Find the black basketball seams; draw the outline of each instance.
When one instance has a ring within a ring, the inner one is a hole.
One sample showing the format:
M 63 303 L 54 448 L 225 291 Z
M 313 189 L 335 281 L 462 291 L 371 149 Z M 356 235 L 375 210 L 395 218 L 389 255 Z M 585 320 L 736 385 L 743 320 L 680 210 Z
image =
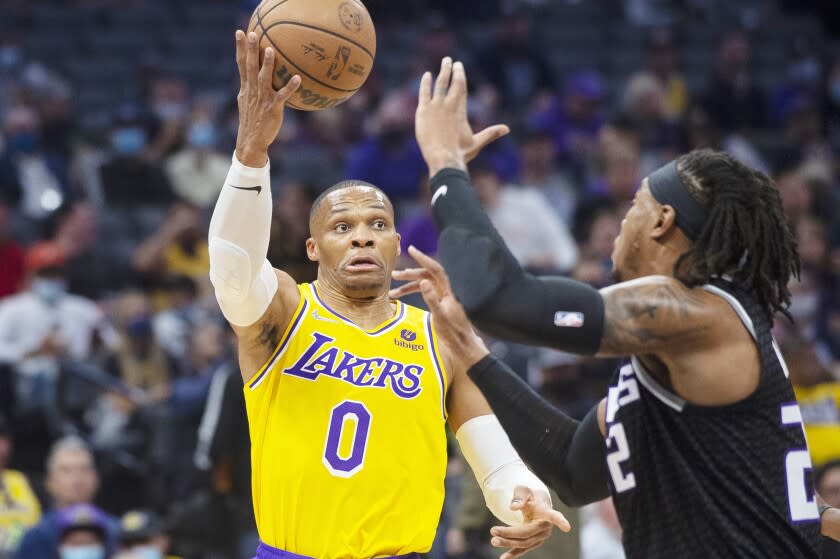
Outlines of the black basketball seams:
M 263 30 L 264 35 L 278 53 L 292 66 L 297 69 L 297 73 L 305 76 L 314 82 L 326 88 L 343 93 L 353 93 L 359 90 L 357 89 L 346 89 L 338 88 L 322 81 L 305 71 L 296 64 L 276 45 L 267 31 L 278 24 L 274 24 L 267 28 L 263 27 L 260 21 L 260 26 Z M 281 23 L 294 23 L 292 22 L 278 22 Z M 319 28 L 311 27 L 314 29 L 320 30 Z
M 288 20 L 284 20 L 282 21 L 275 22 L 263 30 L 267 33 L 271 29 L 276 26 L 284 24 L 303 27 L 309 29 L 316 30 L 321 32 L 341 39 L 357 47 L 369 56 L 373 62 L 375 55 L 368 50 L 365 46 L 353 40 L 338 33 L 308 24 L 300 22 Z

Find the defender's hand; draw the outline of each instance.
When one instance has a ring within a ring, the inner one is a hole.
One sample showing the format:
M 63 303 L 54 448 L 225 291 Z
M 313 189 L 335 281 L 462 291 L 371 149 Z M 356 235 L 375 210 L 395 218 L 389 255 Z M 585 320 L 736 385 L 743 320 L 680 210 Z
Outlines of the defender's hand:
M 520 486 L 515 489 L 514 499 L 511 504 L 511 510 L 520 510 L 526 522 L 518 526 L 496 526 L 491 529 L 491 544 L 496 547 L 509 549 L 499 559 L 514 559 L 544 544 L 550 536 L 552 531 L 552 526 L 557 526 L 562 532 L 570 532 L 571 526 L 567 519 L 559 512 L 551 508 L 550 499 L 548 495 L 542 492 L 535 493 L 529 488 Z
M 420 292 L 432 315 L 436 331 L 441 343 L 446 346 L 457 374 L 464 372 L 487 355 L 489 351 L 482 340 L 475 332 L 462 306 L 454 296 L 446 272 L 439 263 L 411 245 L 408 250 L 410 255 L 422 268 L 394 271 L 392 275 L 394 279 L 408 281 L 408 283 L 390 291 L 390 298 L 398 298 L 411 293 Z
M 236 155 L 240 162 L 246 166 L 260 168 L 266 164 L 268 147 L 275 140 L 283 122 L 285 103 L 298 88 L 301 82 L 300 76 L 296 75 L 279 91 L 274 90 L 272 84 L 275 56 L 273 49 L 269 48 L 265 50 L 262 68 L 259 62 L 259 47 L 256 34 L 252 32 L 247 35 L 241 30 L 236 31 L 236 60 L 240 77 L 240 91 L 237 98 L 239 111 L 239 125 L 236 149 Z
M 443 168 L 451 167 L 466 170 L 466 164 L 474 158 L 489 143 L 509 133 L 509 128 L 505 125 L 494 125 L 474 134 L 468 121 L 467 112 L 467 81 L 463 64 L 447 57 L 443 59 L 440 72 L 432 90 L 432 76 L 429 71 L 424 74 L 421 81 L 416 114 L 416 138 L 432 177 Z

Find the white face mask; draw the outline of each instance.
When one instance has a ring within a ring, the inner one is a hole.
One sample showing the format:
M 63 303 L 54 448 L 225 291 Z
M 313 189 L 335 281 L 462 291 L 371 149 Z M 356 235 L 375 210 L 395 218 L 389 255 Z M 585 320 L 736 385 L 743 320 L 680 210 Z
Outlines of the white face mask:
M 95 544 L 93 545 L 71 547 L 62 547 L 60 550 L 60 559 L 105 559 L 105 551 L 103 546 Z
M 156 547 L 152 545 L 143 546 L 134 548 L 131 552 L 132 557 L 136 559 L 163 559 L 163 554 L 161 550 Z
M 60 279 L 36 278 L 32 281 L 30 289 L 33 293 L 49 305 L 55 305 L 66 293 L 66 282 Z

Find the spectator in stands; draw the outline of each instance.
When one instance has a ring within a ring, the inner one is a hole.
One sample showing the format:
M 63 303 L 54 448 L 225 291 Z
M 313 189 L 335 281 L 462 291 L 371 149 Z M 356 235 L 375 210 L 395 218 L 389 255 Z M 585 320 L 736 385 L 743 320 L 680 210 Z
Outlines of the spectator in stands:
M 42 222 L 51 215 L 70 197 L 69 182 L 67 172 L 67 162 L 60 156 L 43 152 L 40 145 L 41 141 L 40 132 L 41 123 L 39 115 L 34 109 L 24 106 L 17 106 L 8 110 L 4 119 L 4 133 L 7 139 L 6 151 L 0 156 L 0 182 L 8 182 L 21 192 L 20 209 L 23 215 L 37 222 Z
M 527 132 L 520 142 L 520 154 L 522 162 L 522 173 L 521 184 L 526 188 L 535 188 L 548 200 L 554 210 L 564 222 L 569 223 L 573 216 L 577 205 L 578 193 L 567 176 L 558 169 L 554 155 L 554 148 L 551 136 L 544 131 L 534 130 Z
M 44 242 L 33 246 L 27 254 L 28 290 L 4 299 L 0 306 L 0 362 L 12 366 L 16 373 L 18 404 L 45 415 L 53 428 L 59 428 L 55 406 L 57 377 L 61 369 L 69 367 L 72 360 L 90 359 L 97 347 L 116 348 L 117 339 L 104 314 L 94 302 L 79 296 L 68 294 L 64 277 L 65 254 L 56 243 Z
M 575 172 L 581 172 L 584 163 L 596 153 L 598 134 L 604 123 L 603 106 L 605 95 L 605 86 L 600 75 L 592 71 L 583 71 L 571 75 L 568 79 L 561 97 L 556 97 L 546 106 L 537 108 L 529 117 L 529 123 L 532 128 L 544 130 L 554 138 L 556 152 L 559 162 L 570 167 Z
M 166 279 L 163 286 L 164 300 L 164 308 L 152 318 L 152 326 L 156 344 L 175 360 L 179 365 L 187 361 L 191 333 L 199 324 L 208 318 L 207 313 L 200 307 L 198 286 L 193 278 L 185 275 L 175 275 Z
M 666 28 L 660 28 L 652 31 L 647 38 L 647 64 L 648 70 L 655 78 L 661 86 L 663 94 L 663 113 L 666 119 L 673 122 L 681 119 L 688 108 L 689 99 L 688 90 L 683 77 L 678 68 L 678 54 L 672 29 Z
M 0 415 L 0 557 L 9 559 L 16 550 L 25 531 L 38 522 L 41 515 L 40 505 L 25 475 L 21 472 L 7 468 L 13 448 L 13 443 L 9 424 L 5 416 Z
M 751 48 L 748 38 L 743 32 L 734 31 L 727 34 L 719 44 L 717 67 L 708 87 L 702 97 L 702 104 L 706 112 L 714 121 L 717 127 L 727 134 L 762 129 L 768 125 L 768 107 L 766 95 L 762 88 L 756 83 L 750 67 L 751 59 Z
M 408 246 L 414 246 L 426 254 L 433 256 L 437 255 L 437 232 L 431 210 L 431 194 L 429 180 L 423 180 L 421 184 L 417 210 L 404 217 L 398 224 L 398 231 L 401 236 L 400 240 L 401 252 L 397 267 L 410 267 L 412 261 L 408 253 Z
M 383 190 L 395 204 L 415 198 L 420 180 L 427 174 L 427 170 L 412 132 L 416 105 L 410 95 L 403 91 L 395 91 L 384 99 L 376 114 L 373 126 L 375 130 L 374 134 L 351 149 L 347 157 L 345 173 L 346 178 L 363 180 L 374 184 Z
M 616 211 L 608 207 L 605 207 L 595 211 L 583 237 L 579 260 L 572 274 L 575 279 L 585 282 L 597 288 L 602 288 L 612 284 L 612 265 L 611 256 L 614 244 L 614 239 L 619 235 L 621 218 Z
M 209 110 L 198 108 L 186 131 L 186 145 L 166 162 L 165 169 L 176 196 L 186 202 L 204 210 L 214 203 L 224 183 L 230 163 L 229 157 L 221 154 L 217 151 L 218 134 L 216 125 Z
M 788 47 L 787 59 L 787 65 L 784 76 L 780 76 L 782 80 L 773 93 L 770 105 L 772 123 L 778 127 L 784 120 L 784 113 L 791 100 L 803 96 L 816 99 L 819 95 L 822 76 L 821 61 L 809 37 L 797 35 Z
M 307 258 L 306 241 L 309 237 L 309 215 L 312 204 L 319 194 L 319 188 L 303 182 L 290 182 L 282 185 L 274 210 L 274 215 L 271 225 L 271 231 L 267 258 L 273 267 L 287 271 L 298 283 L 314 281 L 317 277 L 317 264 Z
M 150 83 L 149 96 L 147 102 L 153 116 L 153 125 L 149 131 L 148 155 L 155 160 L 162 160 L 176 152 L 182 142 L 185 128 L 189 114 L 189 91 L 185 80 L 177 76 L 162 74 L 153 78 Z
M 511 13 L 507 14 L 497 22 L 496 39 L 490 46 L 478 55 L 479 73 L 501 93 L 502 110 L 511 111 L 529 104 L 536 95 L 553 91 L 556 85 L 544 51 L 535 36 L 527 13 L 521 9 L 517 9 Z
M 64 269 L 64 273 L 69 292 L 92 299 L 99 299 L 129 284 L 133 279 L 130 263 L 130 254 L 118 248 L 117 239 L 103 239 L 100 233 L 99 212 L 91 202 L 80 200 L 60 211 L 53 240 L 61 247 L 67 258 Z
M 595 212 L 605 207 L 623 210 L 631 203 L 639 186 L 641 179 L 639 154 L 632 146 L 622 143 L 614 143 L 603 155 L 603 169 L 602 174 L 589 184 L 585 199 L 579 204 L 575 219 L 575 231 L 580 232 L 584 231 Z
M 21 286 L 25 275 L 25 250 L 11 237 L 10 226 L 12 211 L 9 201 L 0 190 L 0 261 L 2 265 L 0 269 L 0 299 L 17 292 Z
M 43 558 L 52 557 L 59 559 L 107 559 L 111 556 L 108 535 L 110 519 L 97 507 L 87 504 L 81 504 L 72 506 L 59 512 L 58 521 L 58 542 L 57 549 L 49 556 Z
M 172 208 L 161 227 L 138 247 L 134 256 L 134 267 L 137 272 L 148 278 L 160 281 L 169 276 L 180 275 L 188 276 L 198 283 L 201 293 L 208 282 L 209 258 L 205 231 L 206 227 L 200 210 L 185 203 L 180 203 Z
M 787 166 L 776 172 L 774 179 L 781 196 L 785 214 L 794 229 L 802 219 L 810 215 L 814 204 L 814 194 L 797 166 Z
M 632 124 L 639 138 L 639 145 L 645 170 L 651 172 L 679 155 L 683 134 L 679 125 L 666 117 L 664 108 L 665 92 L 662 86 L 655 76 L 645 71 L 632 76 L 627 84 L 622 101 L 622 112 Z
M 539 191 L 512 186 L 503 186 L 494 170 L 483 161 L 478 161 L 471 168 L 471 176 L 478 198 L 514 255 L 524 267 L 536 270 L 567 272 L 573 268 L 577 260 L 577 247 L 568 228 L 551 209 L 549 203 Z
M 133 207 L 155 205 L 165 205 L 171 202 L 173 197 L 171 184 L 159 164 L 145 156 L 148 146 L 148 133 L 139 109 L 134 106 L 127 105 L 120 107 L 114 119 L 110 134 L 111 158 L 100 167 L 100 176 L 106 204 L 115 207 Z
M 818 470 L 815 479 L 815 486 L 817 491 L 826 502 L 832 506 L 840 508 L 840 460 L 836 460 L 826 464 Z M 827 538 L 823 538 L 823 546 L 822 559 L 834 559 L 840 556 L 840 543 Z
M 178 559 L 173 556 L 166 554 L 170 546 L 170 539 L 165 532 L 162 520 L 153 513 L 146 511 L 129 511 L 122 516 L 120 523 L 119 550 L 113 559 Z
M 89 505 L 93 500 L 98 490 L 99 483 L 93 456 L 84 442 L 76 437 L 66 437 L 56 442 L 51 450 L 46 462 L 46 487 L 51 500 L 50 510 L 44 514 L 39 523 L 26 532 L 14 559 L 51 559 L 55 557 L 59 544 L 60 529 L 67 524 L 68 517 L 61 515 L 65 508 L 81 505 Z M 113 519 L 96 514 L 96 518 L 104 523 L 107 542 L 112 545 L 117 539 L 117 524 Z

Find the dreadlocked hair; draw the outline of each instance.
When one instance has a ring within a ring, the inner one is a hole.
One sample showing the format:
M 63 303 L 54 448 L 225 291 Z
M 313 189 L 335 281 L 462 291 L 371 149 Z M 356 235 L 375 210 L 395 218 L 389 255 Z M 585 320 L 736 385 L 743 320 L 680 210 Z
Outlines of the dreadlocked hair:
M 778 312 L 792 320 L 787 310 L 790 304 L 791 296 L 788 286 L 791 277 L 799 278 L 800 266 L 796 239 L 783 210 L 780 194 L 775 184 L 768 176 L 741 163 L 726 153 L 709 150 L 697 150 L 677 158 L 677 172 L 690 191 L 707 209 L 707 217 L 703 227 L 690 249 L 679 258 L 674 268 L 675 276 L 690 287 L 707 283 L 714 277 L 728 275 L 735 284 L 751 289 L 756 293 L 770 321 Z

